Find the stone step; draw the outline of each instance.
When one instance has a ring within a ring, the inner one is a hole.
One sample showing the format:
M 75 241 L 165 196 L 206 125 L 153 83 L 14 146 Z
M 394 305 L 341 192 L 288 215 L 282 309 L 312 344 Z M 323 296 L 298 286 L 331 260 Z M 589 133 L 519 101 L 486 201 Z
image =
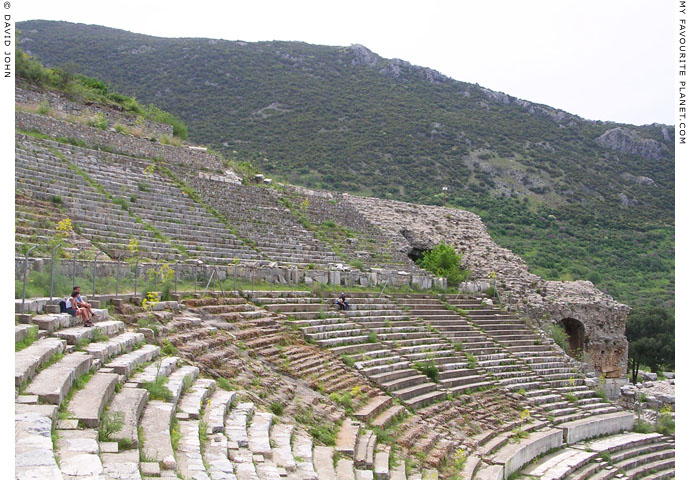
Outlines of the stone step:
M 338 480 L 333 464 L 333 458 L 334 450 L 332 447 L 320 446 L 315 446 L 313 455 L 314 467 L 319 479 L 320 480 Z
M 180 434 L 181 436 L 176 454 L 177 462 L 177 470 L 185 479 L 204 480 L 210 480 L 205 468 L 202 458 L 199 434 L 199 420 L 185 420 L 179 422 Z
M 34 325 L 15 325 L 15 344 L 22 341 L 29 336 L 33 331 L 36 336 L 38 333 L 38 326 Z
M 370 430 L 366 430 L 363 434 L 358 436 L 354 459 L 355 467 L 362 469 L 373 469 L 374 452 L 376 444 L 376 435 Z
M 102 448 L 100 456 L 106 480 L 143 480 L 139 468 L 139 456 L 137 450 L 126 450 L 122 452 L 114 453 L 106 453 Z
M 270 433 L 270 439 L 276 445 L 272 450 L 272 458 L 276 465 L 283 468 L 288 472 L 292 472 L 296 471 L 297 465 L 292 453 L 290 441 L 295 428 L 295 426 L 291 424 L 281 424 L 283 423 L 272 426 Z
M 383 445 L 385 446 L 381 446 L 376 450 L 374 458 L 374 475 L 377 480 L 388 480 L 390 476 L 389 465 L 390 447 Z
M 110 337 L 118 334 L 124 331 L 125 325 L 122 321 L 102 321 L 92 327 L 76 327 L 66 328 L 55 332 L 55 336 L 66 340 L 68 344 L 73 345 L 77 344 L 79 340 L 85 339 L 92 340 L 97 330 Z
M 336 438 L 335 451 L 343 455 L 353 458 L 355 453 L 355 448 L 358 437 L 358 433 L 360 426 L 359 422 L 352 421 L 350 418 L 345 418 L 337 434 Z
M 598 436 L 607 435 L 620 432 L 624 430 L 632 430 L 634 419 L 633 413 L 627 412 L 617 412 L 614 413 L 590 417 L 585 419 L 560 424 L 559 428 L 563 430 L 564 437 L 564 441 L 569 444 L 575 443 L 582 440 Z
M 381 395 L 373 398 L 365 405 L 356 411 L 353 415 L 356 419 L 366 423 L 372 418 L 387 408 L 392 404 L 393 400 L 391 397 L 385 395 Z
M 163 470 L 175 470 L 177 465 L 171 441 L 170 428 L 175 409 L 174 404 L 157 400 L 153 400 L 148 402 L 144 409 L 140 424 L 144 440 L 140 443 L 140 448 L 143 454 L 148 460 L 160 463 Z
M 249 416 L 253 414 L 254 410 L 254 404 L 250 402 L 239 403 L 236 408 L 232 409 L 226 418 L 225 425 L 225 429 L 226 435 L 229 441 L 229 447 L 232 448 L 234 443 L 234 448 L 244 448 L 248 447 L 247 421 Z
M 432 382 L 425 382 L 427 383 L 422 383 L 395 391 L 395 395 L 400 398 L 404 401 L 417 396 L 425 394 L 429 392 L 434 391 L 438 388 L 436 384 Z
M 158 356 L 160 352 L 160 347 L 153 345 L 145 345 L 140 348 L 129 353 L 120 356 L 107 363 L 105 367 L 112 368 L 115 373 L 128 377 L 138 366 L 150 361 Z
M 411 408 L 415 409 L 428 404 L 445 397 L 447 393 L 440 391 L 432 391 L 405 400 L 404 403 Z
M 81 352 L 76 352 L 67 355 L 58 362 L 43 370 L 36 376 L 26 390 L 26 394 L 38 395 L 39 401 L 45 403 L 59 405 L 66 396 L 77 377 L 89 371 L 91 367 L 91 358 L 88 354 Z
M 211 379 L 197 379 L 192 385 L 189 391 L 184 394 L 180 400 L 178 407 L 179 412 L 187 415 L 189 419 L 198 420 L 200 417 L 201 410 L 208 397 L 213 393 L 216 387 L 216 381 Z
M 103 465 L 99 456 L 98 431 L 91 429 L 76 429 L 72 430 L 58 430 L 57 453 L 60 460 L 60 469 L 64 480 L 75 480 L 83 478 L 104 478 L 104 472 Z
M 236 393 L 233 391 L 228 391 L 221 389 L 216 389 L 216 391 L 211 394 L 204 416 L 208 427 L 208 434 L 223 432 L 225 431 L 225 417 L 232 404 L 236 397 Z
M 172 398 L 171 402 L 173 405 L 177 405 L 183 393 L 183 389 L 185 388 L 185 382 L 190 385 L 195 381 L 199 373 L 199 368 L 195 366 L 184 366 L 171 373 L 168 379 L 167 387 L 172 394 Z
M 53 419 L 39 413 L 15 413 L 15 430 L 14 434 L 15 442 L 15 452 L 14 467 L 16 480 L 64 480 L 57 464 L 51 438 L 51 432 L 53 425 Z
M 103 363 L 110 358 L 130 351 L 138 344 L 143 344 L 145 340 L 143 333 L 131 332 L 126 332 L 112 338 L 106 342 L 97 342 L 91 343 L 83 349 L 94 358 L 99 360 Z
M 112 373 L 105 373 L 97 372 L 87 383 L 85 387 L 77 392 L 68 404 L 68 410 L 72 414 L 72 418 L 78 419 L 79 423 L 89 428 L 97 428 L 100 424 L 100 415 L 109 401 L 114 392 L 119 379 L 119 375 Z
M 429 378 L 425 375 L 419 374 L 415 369 L 414 371 L 415 373 L 410 375 L 386 382 L 379 384 L 388 391 L 397 392 L 403 390 L 428 382 Z
M 212 480 L 237 480 L 235 473 L 235 467 L 228 457 L 228 438 L 222 433 L 213 433 L 208 435 L 207 442 L 203 453 L 205 462 L 208 466 L 208 473 Z
M 312 454 L 312 440 L 310 436 L 302 432 L 298 432 L 294 434 L 293 451 L 293 457 L 296 462 L 297 468 L 296 472 L 300 479 L 309 480 L 318 480 L 318 477 L 314 468 Z
M 558 429 L 548 429 L 543 431 L 531 433 L 527 438 L 521 440 L 517 443 L 508 443 L 501 448 L 492 458 L 492 463 L 504 466 L 504 475 L 509 476 L 518 471 L 527 463 L 536 457 L 554 448 L 559 448 L 563 442 L 562 430 Z
M 138 423 L 149 396 L 148 391 L 140 388 L 123 388 L 121 391 L 115 394 L 108 410 L 109 415 L 114 416 L 121 416 L 123 421 L 123 425 L 121 429 L 110 436 L 110 441 L 116 441 L 121 444 L 129 444 L 134 448 L 138 448 L 139 441 L 137 430 Z
M 400 405 L 393 405 L 378 415 L 371 423 L 372 427 L 381 428 L 385 428 L 399 416 L 405 414 L 405 408 Z
M 355 473 L 354 465 L 354 461 L 350 459 L 346 458 L 342 458 L 338 460 L 336 467 L 336 474 L 337 480 L 356 480 Z
M 15 362 L 15 387 L 19 387 L 23 383 L 33 378 L 39 368 L 45 363 L 54 355 L 64 352 L 66 347 L 66 340 L 49 337 L 38 340 L 28 347 L 14 354 Z
M 145 383 L 154 382 L 158 376 L 164 377 L 168 377 L 177 367 L 179 361 L 179 357 L 162 357 L 143 369 L 144 370 L 136 374 L 129 379 L 129 383 L 140 387 Z

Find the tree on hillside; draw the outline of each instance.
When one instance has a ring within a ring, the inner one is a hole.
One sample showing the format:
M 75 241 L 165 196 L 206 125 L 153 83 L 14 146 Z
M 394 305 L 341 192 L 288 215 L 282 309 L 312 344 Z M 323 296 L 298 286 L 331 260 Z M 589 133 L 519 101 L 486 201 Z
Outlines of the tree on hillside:
M 675 364 L 675 325 L 674 318 L 668 310 L 658 307 L 644 307 L 633 310 L 628 317 L 626 334 L 629 344 L 629 363 L 632 375 L 632 382 L 636 383 L 639 370 L 641 365 L 646 365 L 653 371 L 658 371 L 661 367 L 674 368 Z

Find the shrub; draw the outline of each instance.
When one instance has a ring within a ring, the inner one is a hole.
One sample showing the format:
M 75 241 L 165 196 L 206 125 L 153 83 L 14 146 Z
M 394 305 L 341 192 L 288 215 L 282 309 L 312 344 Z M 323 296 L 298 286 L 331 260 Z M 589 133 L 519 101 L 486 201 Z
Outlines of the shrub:
M 556 324 L 548 324 L 544 329 L 547 334 L 552 338 L 557 345 L 559 345 L 565 352 L 568 345 L 569 338 L 562 325 Z
M 104 130 L 108 128 L 108 124 L 107 120 L 102 114 L 98 113 L 94 116 L 95 117 L 90 118 L 86 123 L 90 126 Z
M 158 376 L 154 381 L 150 382 L 146 382 L 142 384 L 142 388 L 146 389 L 149 393 L 150 400 L 158 400 L 171 401 L 173 397 L 172 393 L 167 387 L 168 378 L 163 376 Z
M 466 353 L 466 356 L 468 364 L 468 368 L 472 369 L 477 368 L 478 364 L 478 362 L 476 358 L 473 354 L 470 353 Z
M 103 412 L 100 420 L 100 424 L 98 432 L 99 441 L 104 442 L 109 441 L 111 435 L 121 430 L 124 423 L 124 416 L 123 412 Z
M 675 422 L 672 416 L 670 407 L 666 406 L 659 411 L 659 414 L 657 420 L 657 432 L 666 435 L 673 435 L 675 432 Z
M 651 424 L 641 419 L 639 419 L 635 421 L 633 428 L 633 432 L 637 433 L 641 433 L 645 434 L 653 432 L 654 428 Z
M 468 277 L 469 272 L 461 269 L 460 264 L 462 256 L 456 253 L 453 247 L 444 243 L 442 243 L 432 249 L 423 253 L 422 258 L 417 261 L 417 264 L 423 268 L 439 276 L 446 277 L 448 281 L 448 285 L 456 286 Z
M 415 362 L 414 367 L 418 370 L 423 374 L 430 378 L 433 382 L 438 383 L 439 377 L 439 371 L 437 366 L 432 362 Z
M 37 113 L 41 114 L 45 114 L 49 113 L 50 109 L 50 107 L 49 103 L 45 100 L 41 101 L 39 106 L 37 110 Z
M 273 414 L 278 416 L 282 415 L 283 411 L 284 411 L 284 407 L 281 403 L 277 402 L 272 402 L 269 407 L 269 408 Z

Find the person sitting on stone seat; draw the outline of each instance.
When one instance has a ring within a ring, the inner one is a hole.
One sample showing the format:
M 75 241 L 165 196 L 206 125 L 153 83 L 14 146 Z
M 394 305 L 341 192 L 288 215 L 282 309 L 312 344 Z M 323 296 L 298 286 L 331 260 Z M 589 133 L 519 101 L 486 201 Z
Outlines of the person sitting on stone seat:
M 338 309 L 341 310 L 349 310 L 349 305 L 347 301 L 346 302 L 346 297 L 344 292 L 341 292 L 341 296 L 337 299 L 336 304 L 338 305 Z
M 92 309 L 90 304 L 84 301 L 80 295 L 80 287 L 78 286 L 74 286 L 72 291 L 77 293 L 76 302 L 76 304 L 78 307 L 86 309 L 89 315 L 89 320 L 94 319 L 92 318 L 96 315 L 95 314 Z
M 75 317 L 80 316 L 83 320 L 85 327 L 91 327 L 92 325 L 89 314 L 87 309 L 78 306 L 77 303 L 78 292 L 73 291 L 71 295 L 67 298 L 66 303 L 66 312 Z

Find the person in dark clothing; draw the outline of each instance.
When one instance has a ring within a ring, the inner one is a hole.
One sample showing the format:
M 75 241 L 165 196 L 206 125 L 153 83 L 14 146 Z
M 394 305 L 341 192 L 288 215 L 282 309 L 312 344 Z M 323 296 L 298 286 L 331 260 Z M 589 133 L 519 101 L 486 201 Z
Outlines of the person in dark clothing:
M 343 293 L 342 291 L 340 296 L 336 301 L 337 306 L 338 304 L 338 309 L 341 310 L 349 310 L 349 305 L 347 301 L 346 302 L 346 297 L 344 291 Z

